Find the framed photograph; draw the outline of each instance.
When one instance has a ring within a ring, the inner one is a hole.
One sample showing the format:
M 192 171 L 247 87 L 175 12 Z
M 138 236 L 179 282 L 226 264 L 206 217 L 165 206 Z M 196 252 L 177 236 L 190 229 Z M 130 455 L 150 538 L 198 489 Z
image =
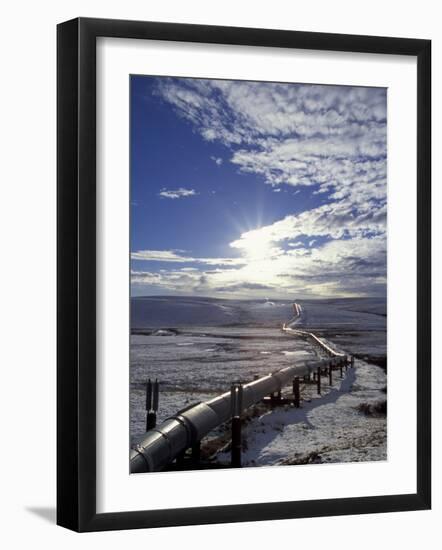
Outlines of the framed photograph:
M 80 18 L 58 25 L 58 524 L 77 532 L 428 509 L 431 505 L 430 392 L 430 102 L 430 40 Z

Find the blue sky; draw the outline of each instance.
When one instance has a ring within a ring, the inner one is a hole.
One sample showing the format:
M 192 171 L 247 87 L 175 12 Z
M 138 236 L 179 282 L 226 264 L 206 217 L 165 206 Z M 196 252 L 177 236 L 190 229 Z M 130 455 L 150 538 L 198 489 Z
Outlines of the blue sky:
M 196 295 L 228 298 L 376 296 L 385 295 L 386 275 L 386 89 L 133 76 L 131 83 L 131 295 Z

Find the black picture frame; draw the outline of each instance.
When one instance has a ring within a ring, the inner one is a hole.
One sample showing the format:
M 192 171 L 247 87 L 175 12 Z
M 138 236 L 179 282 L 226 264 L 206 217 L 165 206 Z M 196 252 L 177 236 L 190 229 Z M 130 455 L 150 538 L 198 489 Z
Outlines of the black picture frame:
M 277 30 L 82 18 L 58 24 L 57 33 L 58 59 L 57 63 L 58 217 L 57 313 L 58 317 L 57 388 L 57 524 L 79 532 L 311 517 L 430 509 L 431 503 L 431 376 L 430 241 L 431 213 L 431 41 L 417 39 L 345 35 Z M 110 37 L 237 45 L 295 48 L 330 51 L 405 55 L 417 57 L 417 398 L 417 493 L 367 497 L 217 506 L 110 513 L 96 513 L 96 264 L 96 67 L 96 37 Z

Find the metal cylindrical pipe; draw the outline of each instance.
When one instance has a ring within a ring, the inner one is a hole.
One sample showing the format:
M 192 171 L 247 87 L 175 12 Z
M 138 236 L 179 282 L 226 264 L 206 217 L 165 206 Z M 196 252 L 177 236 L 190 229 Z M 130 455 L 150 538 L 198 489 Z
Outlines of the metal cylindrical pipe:
M 215 428 L 230 419 L 231 405 L 230 391 L 208 401 L 201 403 L 181 412 L 150 431 L 137 441 L 132 449 L 130 459 L 130 468 L 132 473 L 136 472 L 159 471 L 172 461 L 177 456 L 202 438 Z M 326 364 L 328 360 L 292 366 L 255 380 L 243 386 L 242 401 L 242 408 L 245 409 L 273 392 L 278 392 L 292 381 L 294 376 L 300 376 L 314 372 L 317 368 L 318 389 L 320 394 L 320 371 Z

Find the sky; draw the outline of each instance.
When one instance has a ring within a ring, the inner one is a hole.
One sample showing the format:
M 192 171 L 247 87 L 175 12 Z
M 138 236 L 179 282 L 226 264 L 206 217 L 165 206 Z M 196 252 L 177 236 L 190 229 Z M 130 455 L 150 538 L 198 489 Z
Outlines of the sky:
M 377 88 L 160 77 L 131 75 L 131 295 L 184 295 L 250 299 L 327 298 L 386 295 L 387 121 L 387 89 Z

